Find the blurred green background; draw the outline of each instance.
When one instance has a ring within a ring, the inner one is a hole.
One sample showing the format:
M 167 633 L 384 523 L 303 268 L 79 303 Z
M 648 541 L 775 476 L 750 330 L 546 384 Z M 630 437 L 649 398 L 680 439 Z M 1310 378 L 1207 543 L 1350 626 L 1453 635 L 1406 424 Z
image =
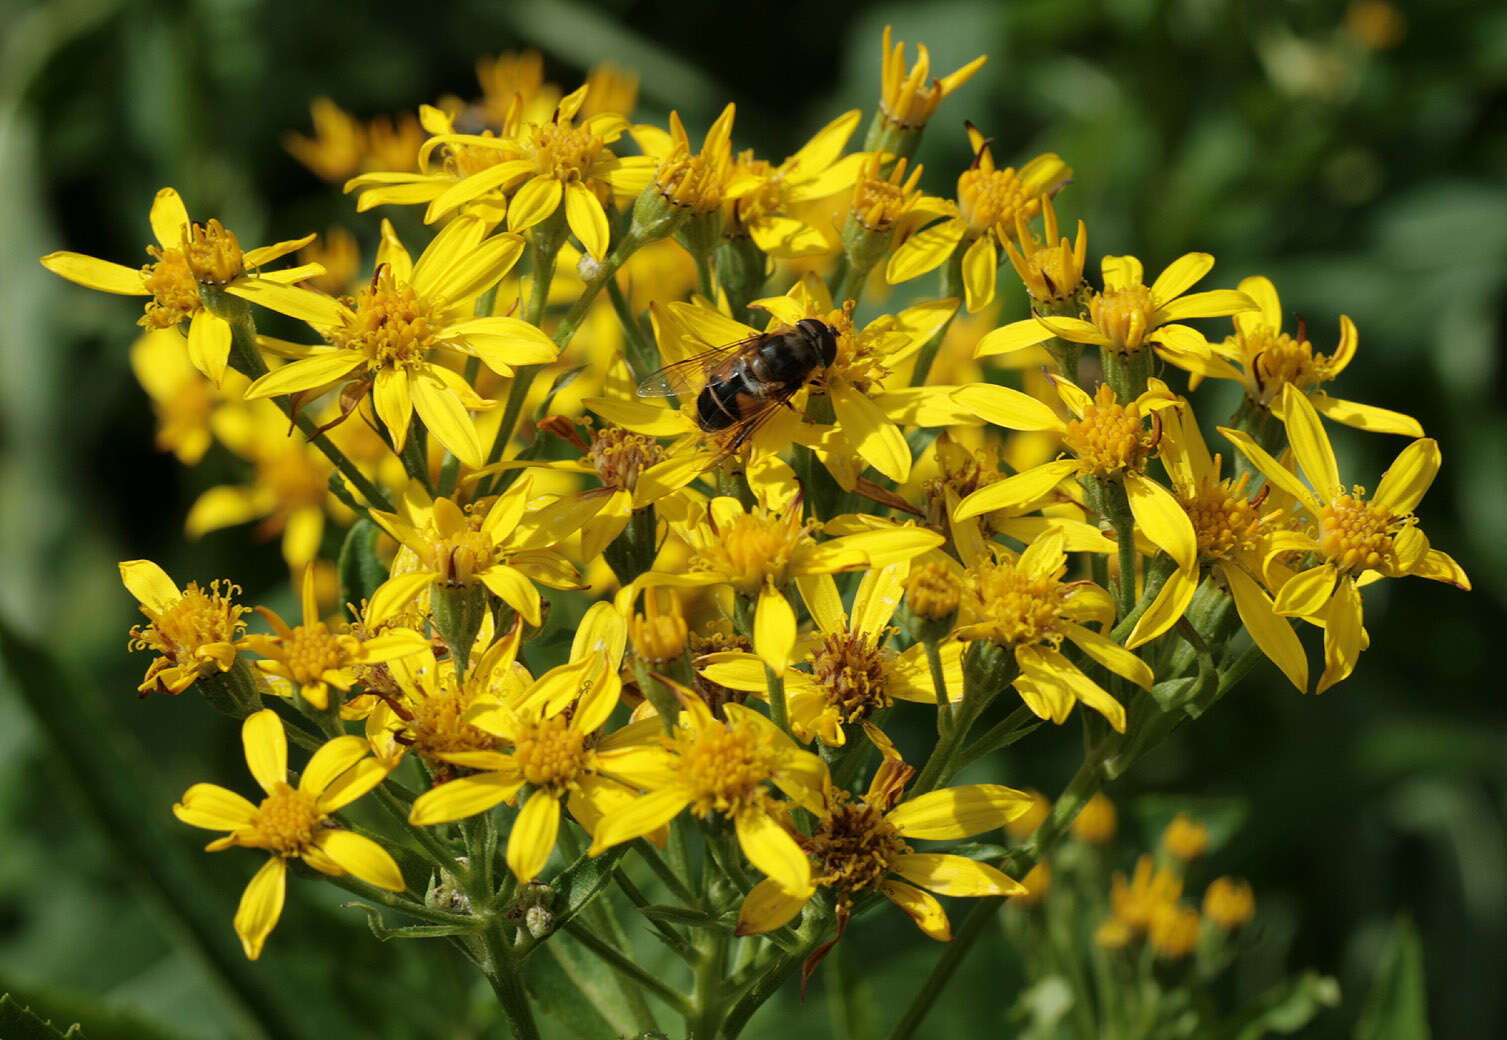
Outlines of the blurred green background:
M 548 78 L 572 88 L 590 65 L 610 59 L 642 75 L 637 120 L 658 122 L 678 107 L 695 138 L 727 99 L 740 105 L 734 143 L 778 159 L 846 107 L 874 110 L 882 27 L 930 46 L 940 73 L 986 51 L 990 63 L 939 111 L 921 149 L 930 191 L 949 196 L 968 155 L 962 120 L 981 127 L 1005 162 L 1054 149 L 1076 170 L 1058 211 L 1088 220 L 1091 255 L 1134 251 L 1153 273 L 1187 249 L 1216 255 L 1212 286 L 1264 272 L 1320 345 L 1334 342 L 1340 312 L 1358 322 L 1361 352 L 1334 392 L 1415 415 L 1442 444 L 1445 470 L 1419 510 L 1424 529 L 1472 574 L 1473 594 L 1418 580 L 1378 584 L 1365 598 L 1372 645 L 1353 678 L 1322 698 L 1297 696 L 1269 666 L 1110 789 L 1131 826 L 1138 797 L 1163 792 L 1236 799 L 1248 810 L 1213 868 L 1250 877 L 1257 893 L 1262 963 L 1234 983 L 1237 997 L 1286 969 L 1312 967 L 1338 978 L 1345 1003 L 1308 1027 L 1312 1036 L 1351 1035 L 1383 961 L 1399 919 L 1417 923 L 1433 1034 L 1456 1039 L 1507 1035 L 1507 840 L 1507 684 L 1488 653 L 1507 623 L 1507 434 L 1502 357 L 1507 250 L 1507 8 L 1459 0 L 1422 4 L 1128 0 L 795 5 L 789 11 L 666 0 L 573 4 L 545 0 L 344 6 L 252 0 L 9 0 L 0 15 L 0 612 L 65 664 L 44 719 L 0 684 L 0 985 L 100 1036 L 254 1036 L 233 992 L 263 994 L 272 1010 L 336 1035 L 445 1035 L 435 1023 L 483 1015 L 490 998 L 445 950 L 376 944 L 360 915 L 317 886 L 297 884 L 267 955 L 254 966 L 184 938 L 172 878 L 145 881 L 133 867 L 132 843 L 163 843 L 213 880 L 225 938 L 250 857 L 204 855 L 167 809 L 189 782 L 243 780 L 235 728 L 196 704 L 133 695 L 146 658 L 125 652 L 136 607 L 117 582 L 116 560 L 149 556 L 181 579 L 233 574 L 251 602 L 288 595 L 275 542 L 248 548 L 245 528 L 187 544 L 180 521 L 197 492 L 234 472 L 224 457 L 189 472 L 152 448 L 152 415 L 126 361 L 137 305 L 73 287 L 43 272 L 36 258 L 61 247 L 136 264 L 147 239 L 146 210 L 157 187 L 176 185 L 196 215 L 217 215 L 251 245 L 354 221 L 350 202 L 303 170 L 278 144 L 283 130 L 308 130 L 308 101 L 322 93 L 362 117 L 409 110 L 444 93 L 475 97 L 474 59 L 529 46 L 545 53 Z M 979 1035 L 994 1028 L 1021 972 L 1001 938 L 989 938 L 953 984 L 927 1034 Z M 935 955 L 888 918 L 858 925 L 851 956 L 872 982 L 878 1022 L 889 1023 Z M 107 748 L 162 826 L 121 834 L 80 798 L 60 736 Z M 1077 733 L 1066 729 L 1019 744 L 1003 779 L 1054 793 L 1073 769 Z M 827 1036 L 819 982 L 806 1006 L 785 993 L 754 1021 L 747 1036 Z M 1347 478 L 1371 485 L 1403 442 L 1333 428 Z M 1407 1001 L 1366 1019 L 1368 1035 L 1415 1035 L 1416 1018 Z

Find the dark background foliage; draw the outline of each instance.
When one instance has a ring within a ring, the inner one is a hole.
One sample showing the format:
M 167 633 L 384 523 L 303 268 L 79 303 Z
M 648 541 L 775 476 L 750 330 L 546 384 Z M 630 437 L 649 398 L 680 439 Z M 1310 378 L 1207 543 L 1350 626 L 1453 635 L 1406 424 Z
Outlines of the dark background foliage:
M 152 417 L 125 360 L 135 307 L 52 279 L 35 258 L 60 247 L 133 263 L 146 239 L 146 207 L 158 186 L 178 186 L 196 214 L 216 214 L 253 244 L 352 221 L 350 204 L 295 163 L 277 144 L 282 130 L 307 128 L 307 102 L 321 93 L 365 118 L 449 94 L 474 95 L 473 60 L 523 46 L 543 51 L 550 80 L 572 86 L 591 64 L 610 59 L 642 73 L 641 120 L 659 121 L 674 106 L 697 134 L 726 100 L 738 101 L 737 145 L 782 157 L 843 108 L 875 105 L 881 27 L 931 47 L 940 72 L 987 51 L 989 65 L 940 111 L 922 147 L 930 191 L 946 195 L 969 158 L 961 122 L 971 119 L 1008 159 L 1055 149 L 1076 169 L 1059 208 L 1089 222 L 1091 254 L 1135 252 L 1152 272 L 1191 248 L 1219 257 L 1211 285 L 1265 272 L 1320 344 L 1334 342 L 1340 312 L 1357 320 L 1362 348 L 1335 392 L 1416 415 L 1443 446 L 1445 470 L 1419 511 L 1425 531 L 1473 575 L 1475 593 L 1415 580 L 1373 586 L 1365 601 L 1372 646 L 1353 679 L 1320 698 L 1296 696 L 1269 666 L 1110 789 L 1132 827 L 1139 798 L 1156 793 L 1215 797 L 1245 806 L 1244 824 L 1213 866 L 1252 878 L 1260 906 L 1264 961 L 1235 983 L 1242 993 L 1286 968 L 1314 967 L 1339 978 L 1346 1003 L 1309 1028 L 1315 1036 L 1347 1035 L 1360 1014 L 1395 921 L 1409 916 L 1422 936 L 1430 1023 L 1440 1037 L 1493 1037 L 1507 1031 L 1507 1001 L 1497 980 L 1507 948 L 1507 849 L 1503 826 L 1507 722 L 1489 649 L 1507 622 L 1507 432 L 1501 352 L 1507 247 L 1507 10 L 1461 0 L 1411 5 L 1132 0 L 793 5 L 790 10 L 686 2 L 380 4 L 345 7 L 252 0 L 62 0 L 0 5 L 0 610 L 66 664 L 52 704 L 28 706 L 0 686 L 0 985 L 90 1025 L 90 1036 L 223 1036 L 246 1032 L 214 964 L 170 927 L 173 889 L 152 889 L 73 786 L 68 752 L 47 737 L 60 728 L 120 755 L 167 842 L 213 879 L 224 929 L 250 866 L 245 856 L 203 857 L 166 811 L 188 782 L 242 776 L 235 731 L 194 703 L 132 695 L 142 663 L 123 648 L 135 608 L 116 580 L 115 560 L 149 556 L 177 576 L 235 575 L 251 600 L 288 595 L 275 544 L 247 548 L 243 531 L 185 543 L 180 518 L 199 490 L 231 470 L 222 457 L 191 473 L 151 449 Z M 358 913 L 304 884 L 255 972 L 291 1006 L 337 1032 L 381 1020 L 380 1035 L 422 1035 L 450 1017 L 483 1022 L 486 1004 L 463 970 L 434 974 L 423 963 L 445 951 L 375 944 Z M 935 955 L 890 918 L 861 923 L 847 957 L 870 981 L 879 1022 L 888 1022 Z M 954 984 L 936 1019 L 968 1036 L 998 1027 L 997 994 L 1020 975 L 1003 938 L 990 937 Z M 1032 737 L 996 767 L 1007 782 L 1055 791 L 1074 766 L 1076 732 Z M 825 1035 L 823 1005 L 784 996 L 754 1022 L 754 1035 Z M 1336 431 L 1345 475 L 1371 486 L 1402 442 Z

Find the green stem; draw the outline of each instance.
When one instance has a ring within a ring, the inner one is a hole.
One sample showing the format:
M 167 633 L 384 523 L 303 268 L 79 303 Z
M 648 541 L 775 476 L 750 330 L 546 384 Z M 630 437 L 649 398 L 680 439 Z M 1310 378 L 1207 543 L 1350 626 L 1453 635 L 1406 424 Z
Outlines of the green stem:
M 695 952 L 689 940 L 671 925 L 644 912 L 643 917 L 659 934 L 661 938 L 676 954 L 689 961 L 694 958 Z M 629 901 L 641 913 L 651 905 L 620 865 L 613 870 L 613 880 Z
M 658 998 L 683 1017 L 689 1017 L 691 1013 L 690 1004 L 683 995 L 643 968 L 637 962 L 597 936 L 594 931 L 573 919 L 566 923 L 563 929 L 589 951 L 622 976 Z
M 494 920 L 481 932 L 486 955 L 482 968 L 502 1007 L 511 1027 L 514 1040 L 538 1040 L 540 1035 L 524 988 L 518 963 L 514 960 L 502 931 L 501 920 Z
M 951 730 L 955 722 L 953 707 L 947 686 L 938 640 L 929 639 L 923 642 L 936 698 L 938 715 L 937 722 L 939 737 L 943 737 Z
M 797 944 L 794 950 L 771 949 L 772 958 L 769 964 L 733 1004 L 722 1022 L 722 1040 L 734 1040 L 760 1006 L 779 989 L 789 974 L 816 945 L 823 934 L 830 919 L 827 915 L 813 912 L 809 904 L 799 932 Z
M 783 677 L 779 676 L 766 663 L 765 670 L 769 699 L 771 720 L 785 732 L 790 732 L 788 714 L 788 709 L 785 686 Z
M 707 299 L 715 301 L 717 297 L 716 288 L 713 278 L 709 252 L 692 251 L 692 255 L 695 266 L 698 288 L 698 292 Z
M 955 315 L 955 310 L 953 315 L 936 331 L 919 352 L 910 383 L 917 387 L 925 385 L 932 365 Z M 940 288 L 943 299 L 957 298 L 960 302 L 964 294 L 961 266 L 965 246 L 961 243 L 942 268 Z
M 230 358 L 232 367 L 253 380 L 269 372 L 255 341 L 257 335 L 249 303 L 232 296 L 203 288 L 201 294 L 207 307 L 230 325 L 232 339 Z M 274 399 L 277 405 L 365 499 L 368 506 L 390 512 L 392 505 L 386 493 L 365 476 L 355 464 L 324 434 L 318 431 L 318 423 L 301 411 L 295 415 L 290 399 L 285 395 Z
M 680 878 L 663 859 L 653 845 L 644 838 L 638 838 L 632 843 L 640 855 L 670 891 L 672 895 L 687 907 L 698 907 L 701 903 Z
M 458 878 L 462 876 L 464 870 L 456 861 L 453 853 L 427 829 L 408 823 L 408 809 L 382 784 L 375 789 L 375 796 L 379 802 L 428 855 L 433 865 Z
M 349 875 L 342 876 L 320 875 L 323 879 L 360 897 L 416 919 L 438 924 L 472 927 L 478 924 L 476 917 L 448 913 L 431 909 L 419 902 L 369 884 Z
M 1029 708 L 1022 705 L 967 746 L 959 754 L 957 760 L 957 771 L 961 771 L 979 758 L 989 753 L 1009 746 L 1035 729 L 1040 723 Z

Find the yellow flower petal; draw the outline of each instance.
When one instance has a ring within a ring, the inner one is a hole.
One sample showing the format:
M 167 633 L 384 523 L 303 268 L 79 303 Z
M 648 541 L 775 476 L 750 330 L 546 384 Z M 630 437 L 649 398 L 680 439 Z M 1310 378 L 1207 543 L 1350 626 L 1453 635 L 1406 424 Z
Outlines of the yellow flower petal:
M 1340 492 L 1341 486 L 1337 462 L 1331 445 L 1316 411 L 1301 390 L 1290 383 L 1283 387 L 1283 418 L 1294 455 L 1300 468 L 1321 499 L 1327 500 Z
M 239 794 L 214 784 L 198 783 L 189 788 L 172 810 L 176 818 L 189 825 L 206 829 L 232 831 L 249 823 L 256 815 L 257 807 Z
M 1398 516 L 1405 516 L 1413 511 L 1434 481 L 1442 462 L 1437 442 L 1430 438 L 1415 440 L 1402 450 L 1382 477 L 1372 498 L 1373 504 Z
M 1363 644 L 1364 636 L 1361 595 L 1353 579 L 1348 575 L 1340 578 L 1328 608 L 1324 644 L 1325 668 L 1316 685 L 1316 693 L 1322 693 L 1331 686 L 1347 677 L 1353 671 Z
M 142 296 L 150 294 L 144 285 L 140 270 L 100 259 L 69 251 L 57 251 L 41 258 L 41 263 L 47 270 L 77 284 L 99 291 L 120 295 Z
M 906 880 L 942 895 L 960 897 L 978 897 L 996 895 L 1015 895 L 1024 893 L 1026 888 L 994 867 L 959 855 L 940 853 L 907 853 L 896 858 L 892 870 Z
M 508 211 L 509 230 L 519 232 L 534 226 L 553 214 L 559 206 L 563 192 L 562 184 L 557 178 L 541 174 L 524 183 L 513 196 Z
M 963 386 L 952 393 L 954 401 L 985 421 L 1007 429 L 1027 431 L 1061 431 L 1066 427 L 1052 409 L 1034 397 L 1008 387 L 980 383 Z
M 537 588 L 522 573 L 511 567 L 499 565 L 487 569 L 479 577 L 490 590 L 521 615 L 528 624 L 538 626 L 541 622 L 540 597 Z
M 1309 395 L 1310 402 L 1319 413 L 1327 418 L 1345 425 L 1370 432 L 1389 433 L 1416 438 L 1422 437 L 1425 432 L 1420 422 L 1412 417 L 1399 412 L 1331 397 L 1321 392 L 1316 392 Z
M 1147 664 L 1128 650 L 1106 637 L 1083 626 L 1064 621 L 1062 628 L 1067 637 L 1088 656 L 1107 669 L 1145 689 L 1150 689 L 1154 681 L 1153 673 Z
M 243 945 L 243 949 L 248 959 L 253 960 L 258 958 L 266 940 L 277 923 L 284 905 L 286 884 L 286 859 L 273 855 L 253 877 L 244 891 L 233 921 L 234 928 Z
M 910 448 L 902 432 L 869 398 L 844 381 L 830 387 L 829 395 L 836 417 L 843 431 L 863 459 L 884 475 L 900 484 L 909 478 L 911 463 Z
M 1240 450 L 1257 470 L 1274 486 L 1292 496 L 1312 514 L 1317 516 L 1323 507 L 1312 491 L 1294 474 L 1264 450 L 1248 435 L 1241 431 L 1225 427 L 1218 427 L 1220 433 Z
M 377 589 L 369 603 L 367 616 L 369 623 L 375 625 L 387 620 L 404 609 L 422 592 L 429 588 L 435 577 L 434 572 L 419 572 L 392 576 Z
M 334 812 L 367 793 L 383 781 L 390 772 L 393 763 L 367 757 L 362 759 L 330 781 L 318 798 L 318 807 L 325 812 Z
M 964 222 L 958 219 L 949 219 L 909 237 L 893 252 L 887 264 L 885 276 L 890 285 L 913 279 L 935 268 L 947 260 L 961 239 L 965 228 Z
M 328 786 L 369 753 L 371 747 L 364 738 L 352 734 L 331 739 L 321 746 L 310 759 L 299 779 L 298 790 L 318 798 Z
M 248 279 L 234 283 L 226 288 L 229 293 L 247 301 L 305 322 L 321 329 L 338 327 L 352 313 L 332 297 L 308 289 L 283 285 L 263 279 Z
M 970 313 L 976 313 L 991 303 L 995 294 L 998 266 L 997 253 L 992 235 L 985 234 L 971 244 L 965 252 L 962 261 L 962 275 L 965 292 L 965 308 Z
M 377 414 L 393 441 L 395 450 L 401 452 L 405 446 L 412 415 L 412 405 L 408 370 L 385 366 L 377 371 L 373 387 L 373 401 Z
M 1155 314 L 1155 323 L 1160 324 L 1193 319 L 1233 315 L 1240 312 L 1255 310 L 1257 305 L 1243 293 L 1233 290 L 1212 290 L 1179 297 L 1158 308 Z
M 565 201 L 567 222 L 571 230 L 588 254 L 599 261 L 605 258 L 609 242 L 610 230 L 605 212 L 595 195 L 579 181 L 572 181 L 566 186 Z
M 832 633 L 842 630 L 849 623 L 842 605 L 842 601 L 834 580 L 829 574 L 801 576 L 796 579 L 797 588 L 812 618 L 822 633 Z
M 245 398 L 252 399 L 288 394 L 319 388 L 340 380 L 365 364 L 365 358 L 354 351 L 332 350 L 312 355 L 306 359 L 292 362 L 258 378 L 245 391 Z
M 1017 650 L 1017 659 L 1026 678 L 1040 688 L 1048 688 L 1053 685 L 1061 686 L 1076 700 L 1103 715 L 1117 732 L 1125 733 L 1126 717 L 1124 708 L 1116 698 L 1087 676 L 1058 651 L 1045 647 L 1023 647 Z
M 900 564 L 868 571 L 864 576 L 854 597 L 851 619 L 851 630 L 876 638 L 880 637 L 904 595 L 904 584 L 909 565 Z
M 557 794 L 539 788 L 529 795 L 513 824 L 507 849 L 507 863 L 520 882 L 529 882 L 542 870 L 554 848 L 560 823 L 560 805 Z
M 1181 295 L 1189 288 L 1204 277 L 1214 266 L 1214 257 L 1207 253 L 1189 253 L 1180 257 L 1165 268 L 1150 288 L 1154 305 L 1158 307 Z
M 473 422 L 457 398 L 437 379 L 424 373 L 410 380 L 410 390 L 416 411 L 434 437 L 467 466 L 478 469 L 483 463 L 483 450 Z
M 149 213 L 149 221 L 159 245 L 166 249 L 180 249 L 184 244 L 184 237 L 191 221 L 179 192 L 170 187 L 165 187 L 157 192 Z
M 1166 632 L 1185 614 L 1198 585 L 1198 570 L 1178 568 L 1168 578 L 1154 600 L 1135 625 L 1125 644 L 1127 650 L 1133 650 Z
M 1275 609 L 1278 614 L 1288 616 L 1310 617 L 1322 611 L 1331 598 L 1337 578 L 1337 570 L 1334 564 L 1326 563 L 1297 574 L 1290 578 L 1279 591 L 1275 601 Z
M 516 777 L 497 773 L 480 773 L 447 782 L 422 793 L 415 801 L 409 816 L 409 823 L 425 826 L 467 818 L 488 810 L 500 803 L 515 796 L 523 782 Z
M 739 936 L 761 934 L 783 926 L 795 918 L 807 902 L 809 895 L 789 892 L 774 878 L 765 878 L 751 889 L 740 907 L 735 933 Z
M 965 519 L 1002 509 L 1018 507 L 1037 501 L 1051 493 L 1060 483 L 1077 471 L 1078 463 L 1073 459 L 1063 459 L 1035 467 L 1000 481 L 985 485 L 962 500 L 954 514 L 957 519 Z
M 888 879 L 881 882 L 879 887 L 883 894 L 909 915 L 921 930 L 929 937 L 937 941 L 946 942 L 951 940 L 950 925 L 940 903 L 929 894 L 908 884 Z
M 474 298 L 497 283 L 516 263 L 523 253 L 524 243 L 521 236 L 505 233 L 492 236 L 478 243 L 444 270 L 426 296 L 437 307 L 445 307 Z
M 1230 590 L 1238 615 L 1255 642 L 1266 656 L 1275 663 L 1300 692 L 1306 692 L 1308 680 L 1308 664 L 1301 642 L 1288 621 L 1277 615 L 1271 599 L 1255 580 L 1235 564 L 1221 564 L 1220 569 Z
M 1000 827 L 1023 814 L 1030 808 L 1033 799 L 1024 792 L 994 784 L 974 784 L 932 791 L 901 803 L 887 814 L 886 818 L 904 837 L 931 840 L 943 840 L 963 838 Z
M 1182 568 L 1191 570 L 1197 567 L 1197 538 L 1187 512 L 1173 495 L 1159 484 L 1138 472 L 1129 471 L 1124 474 L 1124 484 L 1138 531 L 1164 550 Z
M 796 621 L 794 613 L 788 602 L 778 590 L 766 585 L 760 592 L 756 607 L 754 626 L 754 648 L 759 657 L 778 675 L 784 675 L 796 640 Z
M 1054 331 L 1032 318 L 1027 318 L 995 329 L 984 335 L 975 346 L 973 356 L 979 358 L 1007 355 L 1045 342 L 1055 337 Z
M 287 780 L 287 743 L 282 721 L 272 709 L 263 709 L 247 717 L 243 724 L 242 741 L 249 771 L 266 793 L 271 794 Z
M 345 829 L 328 829 L 320 832 L 316 842 L 316 847 L 349 874 L 376 887 L 390 891 L 403 892 L 407 887 L 399 867 L 390 854 L 380 845 L 371 839 Z
M 231 346 L 231 329 L 226 321 L 203 307 L 193 313 L 186 342 L 189 358 L 195 367 L 218 386 L 222 384 Z
M 119 570 L 124 586 L 142 605 L 159 614 L 176 605 L 182 597 L 182 593 L 160 565 L 148 560 L 133 560 L 119 562 Z
M 689 796 L 678 787 L 668 787 L 650 793 L 636 799 L 629 805 L 603 820 L 597 828 L 588 855 L 596 856 L 605 850 L 623 842 L 645 835 L 668 823 L 689 803 Z
M 812 889 L 810 863 L 805 853 L 787 831 L 770 817 L 767 811 L 757 808 L 750 808 L 739 812 L 735 818 L 735 828 L 740 846 L 751 863 L 790 892 L 808 892 Z

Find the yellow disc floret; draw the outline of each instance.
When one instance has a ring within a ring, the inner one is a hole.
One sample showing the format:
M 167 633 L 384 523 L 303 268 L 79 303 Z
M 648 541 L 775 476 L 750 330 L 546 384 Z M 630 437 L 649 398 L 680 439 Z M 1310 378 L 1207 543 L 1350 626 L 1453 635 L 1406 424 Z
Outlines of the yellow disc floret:
M 201 284 L 219 287 L 230 283 L 244 274 L 244 257 L 235 234 L 222 226 L 218 220 L 212 218 L 207 225 L 194 224 L 186 238 L 183 252 L 186 263 L 196 280 Z
M 1230 877 L 1219 877 L 1212 882 L 1206 891 L 1203 903 L 1203 914 L 1218 927 L 1225 930 L 1233 930 L 1249 922 L 1254 915 L 1255 905 L 1254 895 L 1250 885 L 1246 880 Z
M 777 765 L 777 751 L 767 743 L 759 728 L 744 722 L 714 721 L 694 735 L 680 733 L 672 740 L 678 751 L 679 779 L 691 794 L 691 809 L 698 815 L 704 816 L 714 811 L 734 815 L 743 809 L 761 804 L 766 799 L 762 784 L 770 779 Z
M 967 599 L 977 618 L 975 625 L 987 630 L 987 638 L 1000 645 L 1029 646 L 1045 642 L 1055 646 L 1062 638 L 1056 627 L 1068 590 L 1056 577 L 1036 576 L 1023 572 L 1011 561 L 1003 560 L 995 562 L 982 561 L 970 572 L 966 590 Z
M 605 486 L 630 491 L 636 488 L 639 475 L 646 469 L 663 461 L 666 457 L 664 450 L 654 438 L 628 431 L 620 427 L 612 426 L 594 433 L 588 454 L 588 460 Z
M 845 630 L 827 634 L 813 655 L 813 677 L 824 689 L 828 703 L 837 709 L 841 721 L 845 724 L 861 722 L 877 710 L 889 706 L 891 699 L 888 692 L 886 667 L 888 656 L 874 638 Z
M 147 251 L 157 262 L 141 268 L 143 287 L 153 295 L 137 324 L 147 328 L 158 329 L 171 328 L 190 318 L 201 306 L 198 282 L 180 249 L 162 249 L 156 246 L 148 246 Z
M 855 182 L 850 211 L 853 220 L 871 233 L 889 230 L 912 209 L 921 197 L 919 183 L 923 170 L 922 165 L 916 165 L 907 178 L 907 158 L 900 157 L 886 177 L 882 172 L 884 155 L 874 151 L 863 164 Z
M 1250 475 L 1243 474 L 1235 480 L 1216 480 L 1207 476 L 1200 480 L 1196 495 L 1180 500 L 1190 519 L 1196 535 L 1200 557 L 1207 562 L 1229 559 L 1235 553 L 1253 549 L 1277 513 L 1260 514 L 1259 507 L 1264 494 L 1252 498 L 1245 495 Z M 1220 472 L 1220 457 L 1215 455 L 1212 472 Z
M 332 633 L 324 622 L 315 622 L 311 624 L 295 627 L 283 641 L 284 662 L 295 680 L 301 683 L 316 683 L 325 671 L 340 667 L 346 655 L 340 636 Z
M 954 617 L 960 604 L 961 594 L 957 583 L 946 564 L 935 561 L 920 561 L 912 565 L 906 580 L 905 603 L 913 615 L 931 621 L 944 621 Z
M 1043 197 L 1041 206 L 1045 225 L 1042 244 L 1038 244 L 1028 228 L 1024 212 L 1018 212 L 1015 242 L 1005 241 L 1004 248 L 1035 305 L 1044 310 L 1057 310 L 1081 294 L 1085 286 L 1083 273 L 1086 260 L 1086 228 L 1082 220 L 1078 221 L 1076 241 L 1071 243 L 1066 237 L 1060 237 L 1055 211 L 1049 198 Z
M 367 356 L 372 369 L 388 366 L 418 367 L 424 360 L 427 351 L 436 345 L 436 333 L 440 327 L 434 316 L 432 304 L 406 284 L 398 284 L 390 267 L 382 265 L 354 303 L 355 317 L 328 333 L 329 343 L 341 349 L 359 351 Z
M 964 172 L 958 179 L 958 202 L 962 218 L 967 222 L 970 234 L 975 237 L 991 233 L 1001 242 L 1012 239 L 1017 233 L 1017 220 L 1029 221 L 1040 211 L 1042 198 L 1039 192 L 1033 194 L 1012 167 L 989 169 L 974 167 Z
M 237 844 L 264 849 L 284 858 L 297 857 L 314 844 L 315 834 L 325 817 L 318 807 L 314 796 L 296 789 L 284 781 L 279 781 L 275 788 L 261 803 L 249 828 L 236 834 Z
M 1142 350 L 1146 333 L 1154 327 L 1154 315 L 1157 308 L 1149 287 L 1136 283 L 1107 289 L 1095 295 L 1089 302 L 1089 319 L 1111 341 L 1108 348 L 1124 355 Z
M 804 842 L 814 861 L 813 880 L 818 884 L 838 889 L 838 899 L 850 904 L 857 893 L 882 881 L 897 858 L 911 851 L 895 827 L 875 808 L 863 802 L 852 802 L 846 792 L 838 792 L 836 806 L 822 820 L 814 834 Z
M 1324 505 L 1320 513 L 1318 540 L 1324 554 L 1345 574 L 1383 567 L 1393 554 L 1393 536 L 1406 520 L 1400 520 L 1381 507 L 1364 501 L 1365 489 L 1356 486 L 1351 494 L 1340 494 Z
M 514 759 L 520 774 L 525 781 L 538 787 L 563 792 L 577 787 L 578 776 L 590 770 L 592 752 L 587 742 L 588 735 L 574 730 L 563 713 L 551 717 L 525 722 L 516 737 Z
M 518 138 L 523 157 L 533 163 L 538 173 L 554 177 L 564 182 L 586 180 L 592 167 L 606 146 L 606 142 L 586 128 L 572 125 L 570 121 L 556 121 L 528 127 Z
M 755 595 L 767 583 L 779 588 L 789 581 L 788 567 L 792 556 L 803 543 L 811 541 L 811 526 L 795 524 L 761 509 L 734 516 L 726 527 L 715 531 L 716 537 L 703 546 L 692 564 L 694 570 L 712 571 L 720 575 L 740 593 L 747 596 Z
M 1081 460 L 1084 474 L 1105 477 L 1129 470 L 1142 471 L 1159 438 L 1155 431 L 1144 428 L 1140 411 L 1136 404 L 1121 405 L 1107 383 L 1099 387 L 1092 404 L 1085 408 L 1083 418 L 1066 423 L 1063 444 Z

